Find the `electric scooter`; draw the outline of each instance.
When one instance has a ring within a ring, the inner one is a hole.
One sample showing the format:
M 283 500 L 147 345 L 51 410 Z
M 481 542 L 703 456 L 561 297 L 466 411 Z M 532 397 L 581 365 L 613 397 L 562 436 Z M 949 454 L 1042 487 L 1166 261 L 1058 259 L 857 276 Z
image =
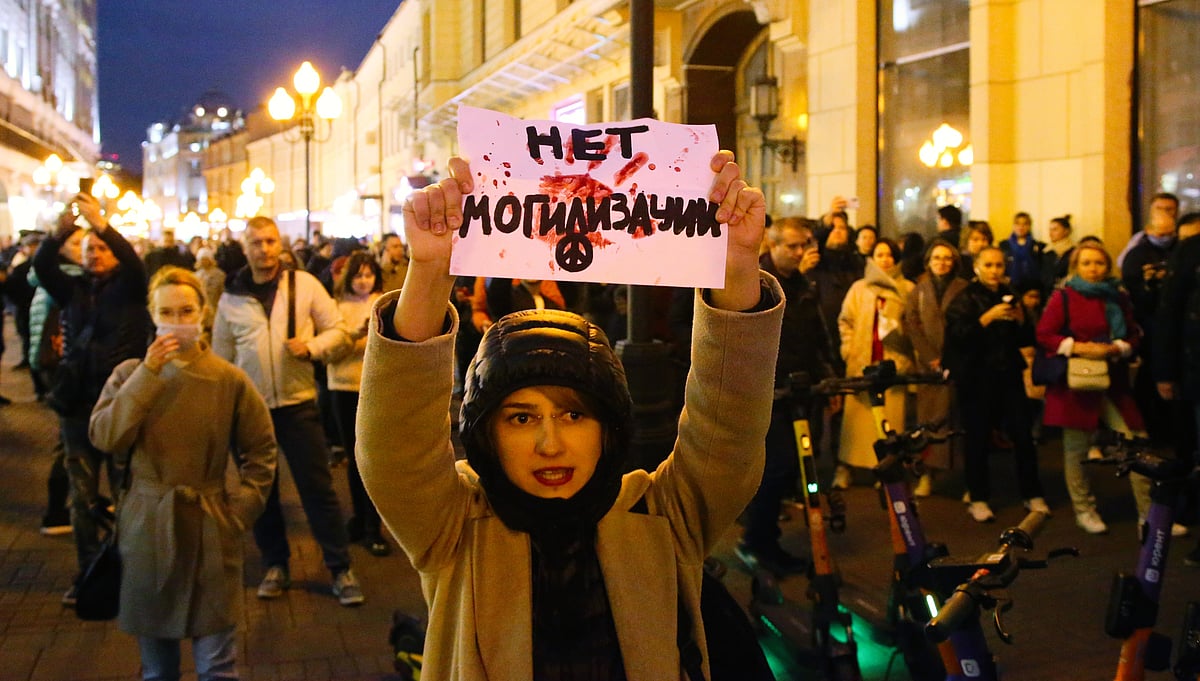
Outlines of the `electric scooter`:
M 1186 462 L 1176 459 L 1166 459 L 1148 452 L 1148 442 L 1114 433 L 1108 436 L 1108 443 L 1103 441 L 1105 456 L 1085 462 L 1094 465 L 1116 465 L 1118 477 L 1134 471 L 1152 480 L 1150 509 L 1144 525 L 1138 563 L 1134 573 L 1118 572 L 1114 577 L 1104 628 L 1108 635 L 1123 641 L 1114 681 L 1143 681 L 1146 670 L 1161 671 L 1169 669 L 1172 643 L 1168 636 L 1154 631 L 1171 538 L 1174 505 L 1184 485 L 1196 479 L 1200 469 L 1190 469 Z M 1173 671 L 1178 680 L 1196 681 L 1200 676 L 1200 603 L 1192 602 L 1187 605 L 1181 651 Z
M 838 594 L 841 581 L 828 546 L 826 531 L 827 520 L 831 531 L 838 533 L 845 531 L 845 506 L 839 493 L 831 492 L 823 502 L 817 480 L 812 437 L 809 419 L 812 399 L 811 383 L 806 373 L 799 372 L 790 376 L 790 402 L 795 437 L 800 460 L 800 480 L 811 549 L 811 562 L 807 595 L 812 607 L 807 609 L 785 599 L 775 577 L 765 570 L 757 569 L 753 571 L 751 613 L 755 621 L 773 630 L 792 645 L 804 665 L 820 670 L 824 678 L 834 681 L 861 681 L 862 675 L 858 660 L 851 613 L 842 609 Z
M 933 586 L 926 567 L 931 560 L 949 554 L 944 544 L 927 541 L 910 491 L 909 470 L 918 475 L 924 470 L 920 459 L 929 445 L 945 441 L 949 434 L 941 432 L 941 424 L 927 424 L 903 433 L 894 431 L 884 415 L 885 392 L 891 387 L 918 384 L 944 384 L 949 379 L 943 374 L 897 374 L 894 361 L 886 360 L 865 368 L 862 377 L 827 379 L 814 386 L 813 393 L 822 395 L 867 393 L 877 429 L 878 440 L 873 444 L 878 462 L 874 470 L 882 488 L 884 507 L 887 512 L 894 554 L 893 571 L 887 611 L 887 621 L 893 633 L 893 642 L 901 654 L 912 678 L 922 681 L 939 681 L 945 677 L 943 657 L 924 639 L 923 626 L 937 609 L 939 596 Z
M 1030 559 L 1024 555 L 1033 549 L 1033 541 L 1046 521 L 1046 514 L 1033 510 L 1018 526 L 1005 529 L 1000 537 L 998 547 L 968 561 L 946 556 L 932 561 L 928 569 L 939 589 L 953 589 L 952 593 L 925 627 L 925 633 L 931 642 L 936 643 L 946 663 L 948 681 L 998 681 L 999 675 L 994 657 L 989 648 L 980 621 L 982 610 L 992 610 L 995 630 L 1003 642 L 1011 645 L 1014 639 L 1003 626 L 1001 615 L 1012 608 L 1014 602 L 1001 591 L 1014 582 L 1022 569 L 1038 569 L 1047 567 L 1049 559 L 1065 555 L 1079 556 L 1078 549 L 1067 548 L 1051 551 L 1045 559 Z

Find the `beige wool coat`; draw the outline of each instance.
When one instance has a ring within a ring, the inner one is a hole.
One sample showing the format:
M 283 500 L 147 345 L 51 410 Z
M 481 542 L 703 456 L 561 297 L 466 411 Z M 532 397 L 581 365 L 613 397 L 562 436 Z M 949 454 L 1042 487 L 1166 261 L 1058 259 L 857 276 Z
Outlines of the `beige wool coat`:
M 532 613 L 530 539 L 527 534 L 511 530 L 495 515 L 467 462 L 455 463 L 449 436 L 454 340 L 459 320 L 451 306 L 449 332 L 420 343 L 395 342 L 379 335 L 380 313 L 397 296 L 386 294 L 376 307 L 367 348 L 358 420 L 359 466 L 365 484 L 382 517 L 418 571 L 430 616 L 422 675 L 438 681 L 528 681 L 532 676 Z M 628 680 L 663 681 L 683 678 L 676 642 L 677 603 L 682 602 L 691 614 L 695 641 L 705 650 L 699 605 L 703 559 L 757 490 L 763 469 L 765 436 L 771 410 L 775 356 L 783 310 L 783 294 L 774 280 L 764 274 L 776 301 L 768 312 L 740 313 L 715 310 L 696 296 L 691 372 L 687 383 L 685 407 L 673 453 L 652 473 L 637 471 L 625 475 L 617 501 L 598 524 L 596 546 Z M 629 511 L 644 495 L 649 514 Z
M 903 329 L 913 345 L 915 364 L 914 371 L 928 371 L 933 360 L 941 361 L 944 344 L 945 312 L 956 295 L 966 288 L 968 282 L 960 277 L 951 278 L 939 303 L 930 274 L 924 273 L 907 297 L 903 318 Z M 919 423 L 934 423 L 951 418 L 954 397 L 952 385 L 918 385 L 916 389 L 916 418 Z M 955 460 L 961 460 L 961 438 L 952 438 L 949 442 L 930 445 L 925 464 L 938 469 L 951 469 Z
M 903 329 L 902 320 L 906 298 L 914 285 L 898 275 L 895 280 L 868 259 L 863 278 L 852 284 L 844 300 L 838 320 L 842 357 L 845 363 L 847 377 L 861 376 L 864 368 L 871 363 L 872 332 L 878 301 L 882 301 L 881 324 L 889 324 L 894 328 L 883 338 L 884 358 L 895 361 L 898 373 L 912 371 L 912 346 Z M 866 394 L 859 393 L 845 398 L 843 422 L 840 437 L 839 458 L 842 463 L 857 467 L 873 467 L 877 462 L 873 447 L 877 431 Z M 892 429 L 903 432 L 905 425 L 905 387 L 896 387 L 885 392 L 885 415 Z
M 94 445 L 130 463 L 131 483 L 118 508 L 118 539 L 123 568 L 118 624 L 123 631 L 134 635 L 178 639 L 208 635 L 228 629 L 237 623 L 242 599 L 242 535 L 263 510 L 276 468 L 276 446 L 271 418 L 265 402 L 245 373 L 213 354 L 206 346 L 199 357 L 187 364 L 169 363 L 156 375 L 136 359 L 117 365 L 91 415 L 89 435 Z M 232 446 L 240 454 L 239 485 L 226 489 L 226 470 Z

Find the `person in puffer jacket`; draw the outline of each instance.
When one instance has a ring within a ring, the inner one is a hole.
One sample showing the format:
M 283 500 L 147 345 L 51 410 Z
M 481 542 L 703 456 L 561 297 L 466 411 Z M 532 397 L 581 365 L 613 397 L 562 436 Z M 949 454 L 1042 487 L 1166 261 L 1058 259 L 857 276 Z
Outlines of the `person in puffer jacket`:
M 453 230 L 460 222 L 463 195 L 473 189 L 470 170 L 462 158 L 449 160 L 450 177 L 415 193 L 403 206 L 413 256 L 403 289 L 382 296 L 374 308 L 365 359 L 358 423 L 359 465 L 366 488 L 387 525 L 420 574 L 430 616 L 422 672 L 436 679 L 622 679 L 648 681 L 685 678 L 676 632 L 681 609 L 690 616 L 689 637 L 707 651 L 699 608 L 703 560 L 754 494 L 761 479 L 783 305 L 779 283 L 759 269 L 758 250 L 766 217 L 762 192 L 746 185 L 729 151 L 712 158 L 715 180 L 708 199 L 720 205 L 716 218 L 729 226 L 724 289 L 700 291 L 696 296 L 691 371 L 675 449 L 655 471 L 626 472 L 633 412 L 624 370 L 600 328 L 572 312 L 532 309 L 505 315 L 487 330 L 468 369 L 459 424 L 468 460 L 455 464 L 449 435 L 453 353 L 459 318 L 448 301 L 455 279 L 448 272 Z

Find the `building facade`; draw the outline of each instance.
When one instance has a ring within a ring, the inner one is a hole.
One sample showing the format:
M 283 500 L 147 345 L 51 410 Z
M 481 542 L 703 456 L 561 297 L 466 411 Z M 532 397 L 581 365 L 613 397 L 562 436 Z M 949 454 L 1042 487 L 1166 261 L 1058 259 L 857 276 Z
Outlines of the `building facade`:
M 858 198 L 851 222 L 879 225 L 887 235 L 910 231 L 932 234 L 939 205 L 957 204 L 973 219 L 988 220 L 1002 238 L 1017 211 L 1030 212 L 1043 239 L 1049 218 L 1070 213 L 1080 235 L 1093 234 L 1119 245 L 1136 229 L 1150 194 L 1175 189 L 1189 209 L 1200 196 L 1200 126 L 1187 103 L 1200 81 L 1200 51 L 1189 49 L 1200 34 L 1200 0 L 1141 0 L 1135 3 L 1082 0 L 654 0 L 653 113 L 663 121 L 716 125 L 722 145 L 735 151 L 751 180 L 765 187 L 772 215 L 820 215 L 836 196 Z M 397 207 L 411 188 L 437 178 L 457 146 L 456 110 L 463 103 L 527 118 L 585 122 L 622 119 L 630 114 L 629 0 L 405 0 L 356 70 L 338 75 L 334 86 L 345 104 L 342 117 L 329 124 L 328 141 L 313 148 L 311 175 L 313 213 L 356 233 L 398 230 Z M 248 144 L 247 157 L 275 180 L 274 213 L 293 216 L 303 211 L 302 153 L 279 132 Z
M 80 175 L 92 176 L 92 169 L 99 155 L 97 101 L 96 0 L 0 0 L 0 239 L 11 237 L 21 231 L 42 228 L 54 202 L 77 189 Z M 53 154 L 64 162 L 64 169 L 49 176 L 50 182 L 35 183 L 34 172 Z
M 174 122 L 155 122 L 147 129 L 147 139 L 142 143 L 143 161 L 143 199 L 152 201 L 162 210 L 162 225 L 175 226 L 190 212 L 204 217 L 216 206 L 210 206 L 204 170 L 206 149 L 214 138 L 236 132 L 244 127 L 244 119 L 241 111 L 235 108 L 228 97 L 220 92 L 211 91 L 206 93 Z

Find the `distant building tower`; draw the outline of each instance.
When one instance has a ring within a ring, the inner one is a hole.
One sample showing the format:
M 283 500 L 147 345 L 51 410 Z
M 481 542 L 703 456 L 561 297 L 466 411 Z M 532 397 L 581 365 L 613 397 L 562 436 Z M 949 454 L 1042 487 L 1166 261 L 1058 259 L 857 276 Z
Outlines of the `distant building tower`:
M 0 239 L 46 225 L 54 202 L 74 190 L 79 175 L 92 175 L 92 165 L 99 156 L 99 125 L 97 114 L 96 0 L 0 0 L 0 112 L 4 112 L 0 124 Z M 64 163 L 51 173 L 43 169 L 35 183 L 34 174 L 52 154 Z
M 143 198 L 154 201 L 162 210 L 164 226 L 174 224 L 189 212 L 194 212 L 204 218 L 210 210 L 204 174 L 204 152 L 213 139 L 241 129 L 244 125 L 243 113 L 235 108 L 227 96 L 217 91 L 208 91 L 174 123 L 156 122 L 147 129 L 147 139 L 143 143 Z

